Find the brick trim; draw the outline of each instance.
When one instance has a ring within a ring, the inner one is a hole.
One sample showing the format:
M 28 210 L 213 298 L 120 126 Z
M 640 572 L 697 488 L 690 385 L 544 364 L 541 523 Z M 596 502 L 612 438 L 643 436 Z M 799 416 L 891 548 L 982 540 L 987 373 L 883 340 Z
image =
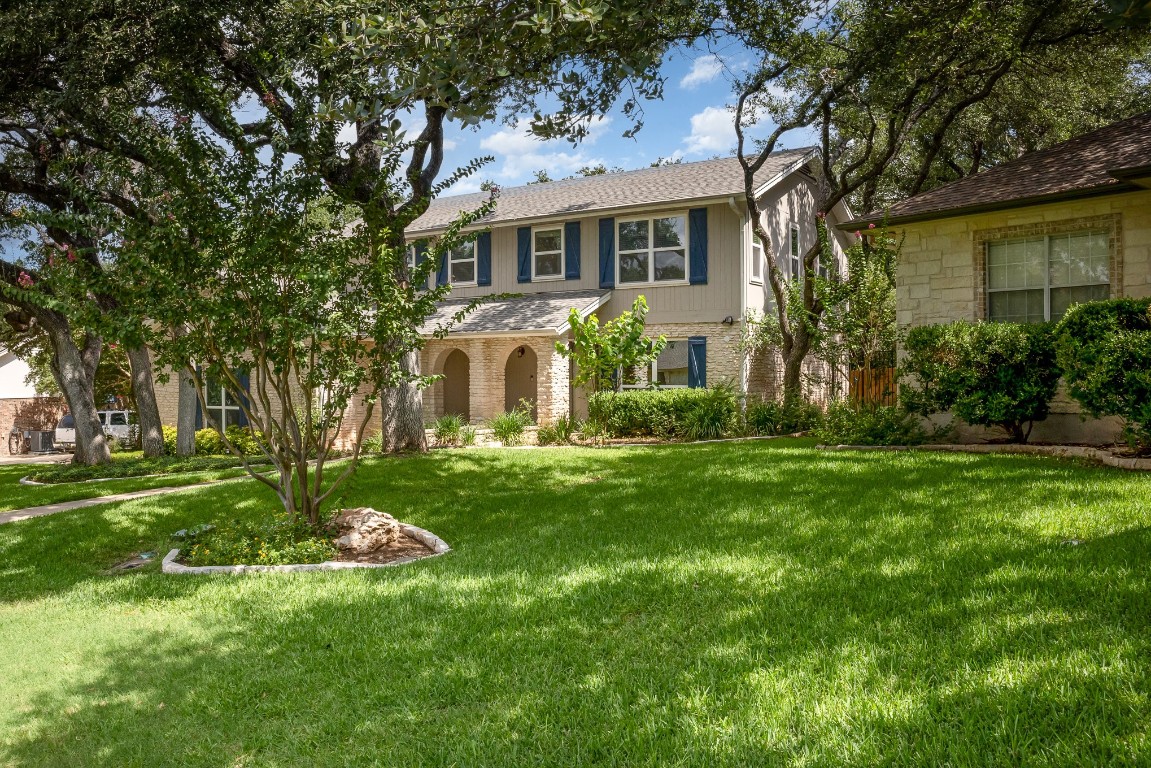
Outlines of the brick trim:
M 1062 234 L 1086 230 L 1109 230 L 1109 253 L 1110 297 L 1115 298 L 1123 296 L 1123 275 L 1122 214 L 1117 212 L 1108 214 L 977 230 L 973 231 L 974 313 L 973 320 L 978 321 L 987 319 L 986 261 L 988 243 L 1011 239 Z

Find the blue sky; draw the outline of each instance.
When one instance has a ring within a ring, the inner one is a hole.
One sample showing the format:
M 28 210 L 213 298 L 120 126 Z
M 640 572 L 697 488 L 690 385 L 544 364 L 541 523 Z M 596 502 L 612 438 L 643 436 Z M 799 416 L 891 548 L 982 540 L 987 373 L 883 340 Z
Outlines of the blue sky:
M 576 147 L 564 140 L 543 142 L 532 137 L 521 128 L 501 124 L 485 125 L 476 130 L 454 127 L 446 132 L 444 175 L 478 156 L 493 155 L 496 160 L 483 167 L 480 172 L 456 184 L 446 195 L 478 191 L 481 182 L 490 179 L 505 187 L 532 181 L 537 170 L 545 170 L 553 180 L 573 175 L 579 168 L 600 163 L 628 170 L 645 167 L 660 157 L 682 158 L 686 162 L 731 154 L 735 146 L 733 115 L 728 106 L 732 103 L 731 74 L 749 65 L 748 53 L 732 46 L 711 49 L 681 49 L 669 55 L 664 64 L 666 82 L 663 101 L 644 102 L 643 128 L 635 138 L 625 138 L 621 135 L 631 124 L 618 110 L 591 124 L 591 135 Z M 809 143 L 803 135 L 786 135 L 779 148 L 789 148 Z

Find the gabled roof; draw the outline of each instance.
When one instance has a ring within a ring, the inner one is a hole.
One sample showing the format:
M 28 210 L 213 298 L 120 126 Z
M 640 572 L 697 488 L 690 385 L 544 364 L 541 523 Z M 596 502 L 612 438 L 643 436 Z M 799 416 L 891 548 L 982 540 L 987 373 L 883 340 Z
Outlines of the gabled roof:
M 421 335 L 430 336 L 439 329 L 450 326 L 450 336 L 542 335 L 557 336 L 567 331 L 570 310 L 574 308 L 585 318 L 605 303 L 611 296 L 611 290 L 587 289 L 571 291 L 530 293 L 484 301 L 460 321 L 452 326 L 452 318 L 474 300 L 469 298 L 451 299 L 438 304 L 435 314 L 427 318 L 420 330 Z
M 839 226 L 848 229 L 883 220 L 896 224 L 1044 203 L 1073 198 L 1128 191 L 1141 188 L 1140 179 L 1145 179 L 1151 172 L 1151 111 L 1113 124 L 1041 151 L 1029 153 L 1017 159 L 912 197 L 894 205 L 885 213 L 877 210 L 862 218 Z
M 501 188 L 495 212 L 483 220 L 483 224 L 536 220 L 550 217 L 583 215 L 589 213 L 664 204 L 671 204 L 732 197 L 742 198 L 744 190 L 742 167 L 736 157 L 692 162 L 536 184 Z M 487 192 L 436 198 L 428 210 L 407 228 L 408 235 L 434 232 L 446 228 L 462 211 L 475 210 L 488 198 Z M 816 153 L 812 147 L 774 152 L 756 176 L 757 188 L 775 182 L 807 162 Z

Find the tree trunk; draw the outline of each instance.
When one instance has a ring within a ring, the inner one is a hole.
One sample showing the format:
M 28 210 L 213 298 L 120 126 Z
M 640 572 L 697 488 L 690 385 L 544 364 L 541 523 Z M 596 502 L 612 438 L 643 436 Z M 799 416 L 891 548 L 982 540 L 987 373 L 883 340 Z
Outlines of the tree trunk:
M 178 373 L 178 404 L 176 454 L 182 457 L 188 457 L 195 455 L 195 421 L 197 402 L 197 395 L 192 371 L 186 368 L 181 368 Z
M 84 349 L 80 349 L 73 339 L 67 322 L 40 317 L 41 325 L 48 331 L 52 346 L 51 368 L 57 383 L 65 397 L 75 425 L 76 445 L 72 462 L 87 465 L 109 464 L 111 460 L 109 446 L 97 413 L 94 391 L 94 378 L 100 355 L 103 340 L 94 334 L 86 334 Z
M 422 392 L 414 378 L 420 375 L 419 350 L 411 350 L 404 355 L 400 362 L 405 380 L 396 387 L 383 389 L 381 393 L 383 441 L 383 451 L 388 452 L 415 451 L 427 452 L 426 434 L 423 422 Z
M 145 457 L 152 458 L 164 455 L 164 441 L 152 375 L 152 367 L 150 351 L 144 346 L 126 348 L 126 353 L 130 364 L 132 380 L 132 387 L 135 400 L 142 449 Z

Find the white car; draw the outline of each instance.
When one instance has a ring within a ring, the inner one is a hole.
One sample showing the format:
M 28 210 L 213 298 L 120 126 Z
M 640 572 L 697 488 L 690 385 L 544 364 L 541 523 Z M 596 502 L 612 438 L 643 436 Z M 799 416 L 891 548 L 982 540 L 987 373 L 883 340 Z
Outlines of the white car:
M 116 439 L 123 443 L 133 442 L 135 433 L 134 426 L 136 422 L 134 412 L 122 410 L 97 412 L 101 425 L 106 436 Z M 57 446 L 66 449 L 70 449 L 76 445 L 74 417 L 70 414 L 65 414 L 59 421 L 55 430 L 54 441 Z

